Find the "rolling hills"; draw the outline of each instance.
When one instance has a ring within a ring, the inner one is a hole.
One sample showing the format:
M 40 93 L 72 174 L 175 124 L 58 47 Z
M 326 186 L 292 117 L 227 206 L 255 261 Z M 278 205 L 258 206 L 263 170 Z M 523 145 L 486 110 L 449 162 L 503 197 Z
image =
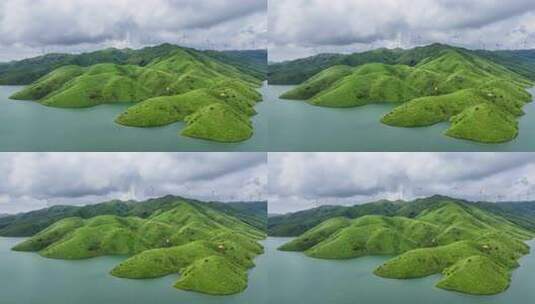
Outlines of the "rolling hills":
M 130 213 L 137 207 L 139 212 L 143 213 L 153 208 L 152 213 L 144 218 L 137 216 L 99 215 L 86 218 L 78 217 L 67 217 L 55 222 L 30 238 L 15 246 L 12 250 L 36 252 L 45 258 L 76 260 L 111 255 L 129 256 L 112 270 L 111 274 L 119 278 L 144 279 L 159 277 L 179 273 L 180 275 L 174 286 L 180 289 L 216 295 L 236 294 L 247 288 L 247 270 L 254 266 L 253 258 L 262 253 L 264 248 L 257 242 L 265 237 L 265 232 L 250 225 L 232 215 L 242 209 L 227 208 L 234 210 L 227 215 L 217 203 L 206 203 L 182 200 L 175 198 L 172 204 L 162 200 L 154 202 L 154 206 L 135 206 L 130 209 Z
M 449 49 L 461 50 L 480 57 L 487 59 L 503 66 L 529 79 L 535 81 L 535 50 L 506 50 L 500 51 L 478 50 L 471 50 L 438 43 L 435 43 L 430 45 L 412 48 L 413 49 L 391 49 L 381 48 L 363 52 L 348 54 L 321 54 L 305 58 L 269 64 L 268 73 L 268 79 L 270 84 L 275 85 L 298 85 L 320 72 L 333 66 L 342 65 L 354 67 L 369 63 L 382 63 L 392 65 L 400 64 L 411 66 L 415 66 L 425 59 L 436 55 L 444 50 Z
M 505 217 L 485 209 L 478 204 L 437 196 L 413 202 L 414 206 L 409 206 L 409 202 L 397 202 L 400 206 L 393 212 L 401 215 L 362 215 L 355 218 L 332 216 L 279 248 L 284 251 L 303 251 L 310 257 L 326 259 L 348 259 L 371 255 L 380 255 L 395 256 L 375 269 L 374 274 L 386 278 L 407 279 L 428 276 L 434 274 L 443 274 L 436 287 L 465 293 L 482 295 L 501 293 L 509 287 L 512 271 L 519 266 L 518 259 L 529 252 L 529 248 L 523 241 L 533 238 L 535 231 L 514 223 Z M 388 202 L 379 202 L 384 208 Z
M 188 125 L 181 133 L 186 136 L 221 142 L 241 142 L 252 136 L 253 130 L 250 117 L 256 114 L 254 107 L 263 98 L 256 90 L 263 78 L 260 62 L 263 54 L 253 51 L 237 51 L 231 52 L 201 51 L 170 45 L 163 45 L 155 48 L 135 51 L 108 50 L 98 53 L 77 55 L 73 63 L 78 63 L 80 56 L 86 56 L 92 59 L 79 65 L 75 64 L 61 65 L 10 97 L 16 100 L 34 100 L 45 106 L 64 108 L 84 108 L 106 103 L 132 103 L 133 105 L 120 115 L 115 121 L 120 124 L 132 127 L 154 127 L 166 125 L 184 120 Z M 105 56 L 98 56 L 102 53 L 123 54 L 112 57 L 120 59 L 112 60 Z
M 127 201 L 115 200 L 97 203 L 84 206 L 62 205 L 53 206 L 48 208 L 12 215 L 4 215 L 0 221 L 0 236 L 7 237 L 30 237 L 47 228 L 54 223 L 65 218 L 76 217 L 87 219 L 97 216 L 104 215 L 111 215 L 123 217 L 139 217 L 145 219 L 162 210 L 169 210 L 177 206 L 179 201 L 185 201 L 197 204 L 202 204 L 206 206 L 237 218 L 250 225 L 265 232 L 267 223 L 267 202 L 203 202 L 178 196 L 170 195 L 161 197 L 149 199 L 144 201 Z
M 511 222 L 528 230 L 535 231 L 535 205 L 533 201 L 496 203 L 490 202 L 472 202 L 440 195 L 434 195 L 434 196 L 407 201 L 397 200 L 399 201 L 382 200 L 371 202 L 356 204 L 351 206 L 329 205 L 286 214 L 270 216 L 268 223 L 268 233 L 270 236 L 283 237 L 293 237 L 298 236 L 327 220 L 338 217 L 343 217 L 351 219 L 355 219 L 367 215 L 399 216 L 410 218 L 414 218 L 424 210 L 431 208 L 435 208 L 444 200 L 457 202 L 464 205 L 473 206 L 504 218 Z
M 450 121 L 451 125 L 445 134 L 452 137 L 486 143 L 500 143 L 512 140 L 518 136 L 518 126 L 517 119 L 524 114 L 523 106 L 532 100 L 532 96 L 526 90 L 533 82 L 503 66 L 461 49 L 445 48 L 435 54 L 420 60 L 413 66 L 402 64 L 369 63 L 353 67 L 345 65 L 333 66 L 322 71 L 295 88 L 283 94 L 280 98 L 298 100 L 304 100 L 313 105 L 327 107 L 353 107 L 376 103 L 392 103 L 397 106 L 380 120 L 385 124 L 397 127 L 422 127 Z
M 169 54 L 177 50 L 185 48 L 173 44 L 166 43 L 137 50 L 128 48 L 122 49 L 110 48 L 87 53 L 75 54 L 70 54 L 54 53 L 26 59 L 23 60 L 0 63 L 0 85 L 27 85 L 34 82 L 43 76 L 62 66 L 73 65 L 84 67 L 102 63 L 108 63 L 124 65 L 132 65 L 145 66 L 155 59 Z M 245 73 L 262 80 L 266 78 L 267 70 L 267 50 L 225 51 L 209 51 L 198 51 L 210 57 L 220 61 L 229 63 Z

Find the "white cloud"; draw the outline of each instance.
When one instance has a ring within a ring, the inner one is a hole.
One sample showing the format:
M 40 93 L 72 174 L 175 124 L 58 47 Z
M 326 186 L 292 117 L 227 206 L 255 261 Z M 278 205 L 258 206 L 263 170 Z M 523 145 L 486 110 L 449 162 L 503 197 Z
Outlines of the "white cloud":
M 138 47 L 166 42 L 201 48 L 230 49 L 261 48 L 266 46 L 265 33 L 267 29 L 267 0 L 150 0 L 146 1 L 128 0 L 5 0 L 0 3 L 0 54 L 3 60 L 49 51 L 60 51 L 79 52 L 112 46 L 125 47 Z
M 209 200 L 265 200 L 265 189 L 267 181 L 266 153 L 8 153 L 0 155 L 0 213 L 22 211 L 45 207 L 56 204 L 79 204 L 96 203 L 110 199 L 142 199 L 170 194 Z
M 346 204 L 351 205 L 381 199 L 409 199 L 440 194 L 473 200 L 484 200 L 495 201 L 535 199 L 535 153 L 269 153 L 269 178 L 268 187 L 270 212 L 275 213 L 293 211 L 326 204 Z
M 270 0 L 269 18 L 270 59 L 275 61 L 305 56 L 323 52 L 348 52 L 361 51 L 381 47 L 410 47 L 437 42 L 446 43 L 473 48 L 535 48 L 535 2 L 531 0 L 416 0 L 412 1 L 384 0 L 332 0 L 328 1 L 318 0 Z

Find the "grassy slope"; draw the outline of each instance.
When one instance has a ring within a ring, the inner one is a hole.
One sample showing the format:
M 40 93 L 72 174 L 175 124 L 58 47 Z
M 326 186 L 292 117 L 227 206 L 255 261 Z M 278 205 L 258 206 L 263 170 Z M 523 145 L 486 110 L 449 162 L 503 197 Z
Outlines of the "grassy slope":
M 105 255 L 127 255 L 132 256 L 112 270 L 112 274 L 119 277 L 140 279 L 157 277 L 173 273 L 182 273 L 176 284 L 177 288 L 213 294 L 230 294 L 242 291 L 247 285 L 247 269 L 254 266 L 253 258 L 264 251 L 258 241 L 264 237 L 264 233 L 236 218 L 203 205 L 181 201 L 173 209 L 157 211 L 147 219 L 135 217 L 121 217 L 110 215 L 97 216 L 89 219 L 69 218 L 60 221 L 13 248 L 18 251 L 38 251 L 43 257 L 63 259 L 83 259 Z M 220 280 L 228 280 L 222 284 Z
M 283 246 L 279 250 L 302 251 L 314 258 L 339 259 L 353 258 L 368 255 L 400 255 L 386 262 L 375 270 L 375 274 L 383 277 L 403 279 L 420 277 L 443 272 L 443 278 L 436 286 L 472 294 L 492 294 L 504 291 L 509 285 L 511 269 L 518 267 L 517 260 L 530 250 L 522 241 L 534 237 L 532 233 L 500 216 L 471 205 L 444 199 L 421 210 L 414 218 L 375 216 L 364 216 L 356 219 L 334 218 L 324 222 Z M 464 284 L 475 278 L 479 279 L 480 284 Z
M 298 85 L 325 69 L 338 65 L 345 65 L 353 67 L 357 67 L 369 63 L 402 64 L 411 66 L 415 66 L 425 59 L 433 56 L 445 50 L 458 50 L 482 57 L 501 65 L 527 78 L 535 81 L 535 50 L 501 51 L 470 50 L 436 43 L 430 45 L 408 49 L 378 49 L 364 52 L 345 55 L 339 54 L 322 54 L 311 57 L 277 63 L 270 63 L 268 75 L 269 83 L 275 85 Z
M 104 63 L 88 67 L 72 66 L 61 67 L 44 76 L 31 85 L 13 95 L 12 99 L 35 100 L 46 106 L 59 107 L 89 107 L 104 103 L 131 102 L 140 103 L 130 108 L 119 116 L 116 121 L 123 125 L 139 127 L 152 127 L 165 125 L 184 120 L 189 115 L 199 112 L 195 117 L 202 116 L 201 123 L 187 129 L 182 134 L 189 136 L 225 142 L 235 142 L 247 139 L 253 134 L 248 116 L 255 115 L 254 105 L 263 98 L 254 88 L 260 84 L 260 79 L 241 71 L 247 68 L 241 66 L 238 68 L 214 59 L 217 52 L 204 53 L 188 49 L 177 48 L 154 58 L 145 66 Z M 217 124 L 209 125 L 204 123 L 211 120 L 213 114 L 206 119 L 206 107 L 216 103 L 224 103 L 235 111 L 218 111 L 216 117 L 220 119 Z M 228 114 L 235 112 L 243 113 L 245 124 L 237 123 L 236 116 Z M 243 62 L 237 54 L 231 53 L 236 57 L 233 62 Z M 216 58 L 225 58 L 232 55 L 219 54 Z
M 49 54 L 32 58 L 4 63 L 0 63 L 0 85 L 28 85 L 56 69 L 64 66 L 73 65 L 86 67 L 101 63 L 126 64 L 145 66 L 155 59 L 169 54 L 179 49 L 185 49 L 176 45 L 165 43 L 164 44 L 135 50 L 131 49 L 118 49 L 110 48 L 89 53 L 75 54 Z M 207 56 L 222 62 L 226 62 L 238 68 L 241 72 L 260 79 L 265 79 L 265 75 L 267 70 L 267 54 L 266 50 L 248 50 L 244 51 L 202 51 Z
M 143 218 L 148 218 L 156 212 L 160 212 L 170 210 L 176 207 L 178 201 L 186 201 L 208 207 L 233 216 L 263 231 L 266 231 L 267 211 L 267 202 L 240 202 L 236 203 L 202 202 L 175 196 L 168 195 L 163 197 L 151 199 L 144 201 L 112 201 L 89 205 L 81 207 L 77 206 L 54 206 L 49 208 L 13 215 L 9 215 L 5 216 L 0 219 L 0 236 L 13 237 L 27 237 L 32 236 L 48 227 L 59 220 L 71 217 L 76 217 L 87 219 L 101 215 L 114 215 L 124 217 L 131 216 Z
M 532 83 L 518 74 L 492 62 L 463 51 L 448 49 L 426 59 L 421 59 L 415 67 L 404 65 L 391 65 L 380 63 L 367 64 L 352 69 L 347 66 L 336 66 L 323 71 L 301 85 L 282 95 L 281 98 L 303 99 L 314 105 L 330 107 L 351 107 L 365 105 L 371 103 L 390 102 L 403 103 L 381 119 L 384 124 L 400 127 L 420 127 L 451 120 L 453 125 L 445 134 L 453 137 L 489 143 L 504 142 L 514 139 L 518 135 L 517 117 L 523 115 L 522 107 L 531 100 L 531 96 L 524 89 Z

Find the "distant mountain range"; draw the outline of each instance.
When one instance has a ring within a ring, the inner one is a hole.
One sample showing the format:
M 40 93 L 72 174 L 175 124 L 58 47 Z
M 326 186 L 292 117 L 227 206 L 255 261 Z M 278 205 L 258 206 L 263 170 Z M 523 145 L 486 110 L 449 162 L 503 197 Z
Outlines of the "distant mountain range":
M 474 203 L 441 196 L 434 196 L 429 198 L 406 202 L 402 201 L 396 202 L 383 201 L 352 207 L 323 207 L 278 217 L 270 218 L 270 234 L 300 235 L 278 249 L 285 251 L 303 251 L 307 256 L 323 259 L 348 259 L 371 255 L 382 255 L 395 256 L 375 269 L 374 273 L 380 277 L 400 279 L 418 278 L 436 274 L 443 275 L 435 286 L 448 290 L 471 294 L 482 295 L 496 294 L 505 291 L 511 283 L 511 271 L 520 266 L 518 260 L 531 249 L 523 242 L 535 237 L 535 208 L 527 203 Z
M 476 207 L 505 218 L 513 223 L 531 231 L 535 231 L 535 202 L 502 202 L 498 203 L 488 202 L 472 202 L 440 195 L 437 195 L 426 198 L 418 199 L 411 201 L 395 201 L 383 200 L 350 206 L 323 206 L 287 214 L 271 216 L 268 222 L 268 234 L 271 236 L 288 237 L 297 236 L 326 220 L 338 217 L 346 217 L 352 219 L 367 215 L 402 216 L 410 218 L 414 218 L 426 209 L 435 207 L 445 200 L 456 202 L 456 203 Z
M 177 201 L 185 201 L 207 206 L 233 216 L 258 229 L 265 231 L 267 223 L 267 202 L 238 202 L 234 203 L 210 202 L 203 202 L 178 196 L 168 195 L 163 197 L 145 200 L 146 201 L 124 201 L 116 200 L 92 204 L 84 206 L 60 205 L 38 210 L 12 215 L 6 215 L 0 219 L 0 236 L 9 237 L 26 237 L 31 236 L 48 227 L 59 220 L 71 217 L 78 217 L 86 219 L 102 215 L 129 216 L 136 216 L 142 218 L 147 218 L 155 213 L 164 210 L 169 210 L 175 207 Z
M 364 52 L 348 54 L 322 54 L 300 59 L 269 64 L 268 79 L 270 84 L 277 85 L 295 85 L 300 84 L 314 75 L 327 68 L 337 65 L 345 65 L 355 67 L 369 63 L 402 64 L 411 66 L 415 66 L 425 59 L 436 55 L 445 50 L 458 50 L 479 56 L 504 66 L 513 71 L 531 80 L 535 80 L 535 50 L 509 50 L 500 51 L 478 50 L 472 50 L 436 43 L 431 45 L 409 49 L 390 49 L 382 48 Z
M 127 48 L 123 49 L 110 48 L 96 51 L 78 54 L 53 53 L 22 60 L 0 63 L 0 85 L 25 85 L 30 84 L 50 72 L 62 66 L 73 65 L 84 67 L 102 63 L 127 64 L 142 66 L 146 66 L 152 61 L 157 58 L 168 55 L 177 50 L 187 49 L 176 45 L 166 43 L 159 45 L 135 50 Z M 214 59 L 233 65 L 243 72 L 260 79 L 265 79 L 267 71 L 267 50 L 220 51 L 206 50 L 208 51 L 198 51 Z

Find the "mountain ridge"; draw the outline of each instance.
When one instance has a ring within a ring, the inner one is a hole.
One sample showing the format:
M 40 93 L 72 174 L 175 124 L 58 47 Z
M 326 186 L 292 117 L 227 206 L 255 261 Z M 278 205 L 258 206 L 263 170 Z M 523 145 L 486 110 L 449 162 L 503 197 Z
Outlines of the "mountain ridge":
M 142 66 L 146 65 L 155 58 L 161 56 L 179 48 L 184 48 L 170 43 L 165 43 L 158 45 L 145 47 L 138 49 L 126 48 L 120 49 L 111 47 L 106 49 L 76 54 L 64 53 L 51 53 L 20 60 L 15 60 L 7 62 L 0 62 L 0 85 L 26 85 L 31 83 L 55 69 L 67 65 L 73 65 L 88 66 L 99 63 L 132 64 Z M 259 77 L 264 79 L 267 69 L 267 54 L 266 50 L 259 49 L 257 50 L 227 50 L 219 51 L 207 50 L 202 52 L 212 57 L 226 60 L 240 66 L 241 69 L 252 76 Z M 258 58 L 265 58 L 265 61 L 258 61 Z M 193 48 L 185 48 L 194 50 Z
M 366 51 L 347 54 L 330 53 L 313 55 L 308 57 L 269 64 L 268 80 L 270 84 L 277 85 L 297 85 L 326 68 L 336 65 L 343 65 L 356 66 L 372 62 L 378 62 L 392 64 L 400 63 L 412 66 L 416 64 L 424 57 L 429 57 L 429 55 L 444 49 L 458 49 L 467 51 L 488 58 L 497 63 L 507 66 L 516 72 L 535 81 L 535 49 L 523 50 L 498 50 L 494 51 L 482 50 L 474 50 L 437 43 L 406 49 L 396 48 L 394 49 L 382 48 Z
M 149 199 L 142 201 L 128 201 L 114 200 L 82 206 L 63 205 L 59 205 L 32 211 L 2 217 L 0 221 L 0 236 L 11 237 L 26 237 L 31 236 L 48 227 L 57 221 L 69 217 L 74 217 L 89 218 L 100 215 L 135 216 L 143 218 L 147 218 L 159 209 L 168 209 L 174 206 L 176 201 L 181 200 L 206 205 L 233 215 L 258 229 L 265 230 L 267 223 L 267 203 L 262 201 L 256 202 L 238 202 L 234 203 L 210 202 L 203 202 L 198 200 L 186 198 L 179 196 L 167 195 L 162 197 Z
M 397 204 L 387 200 L 382 200 L 346 206 L 335 205 L 329 206 L 323 206 L 275 216 L 269 218 L 268 227 L 268 234 L 271 236 L 284 237 L 291 237 L 299 235 L 328 219 L 336 217 L 340 217 L 357 218 L 364 215 L 381 215 L 390 216 L 403 215 L 411 218 L 416 216 L 422 209 L 435 204 L 441 200 L 451 200 L 460 202 L 464 204 L 472 205 L 507 218 L 518 225 L 530 230 L 535 231 L 535 205 L 531 202 L 480 202 L 454 198 L 442 195 L 434 195 L 428 197 L 415 199 L 410 201 L 403 201 Z

